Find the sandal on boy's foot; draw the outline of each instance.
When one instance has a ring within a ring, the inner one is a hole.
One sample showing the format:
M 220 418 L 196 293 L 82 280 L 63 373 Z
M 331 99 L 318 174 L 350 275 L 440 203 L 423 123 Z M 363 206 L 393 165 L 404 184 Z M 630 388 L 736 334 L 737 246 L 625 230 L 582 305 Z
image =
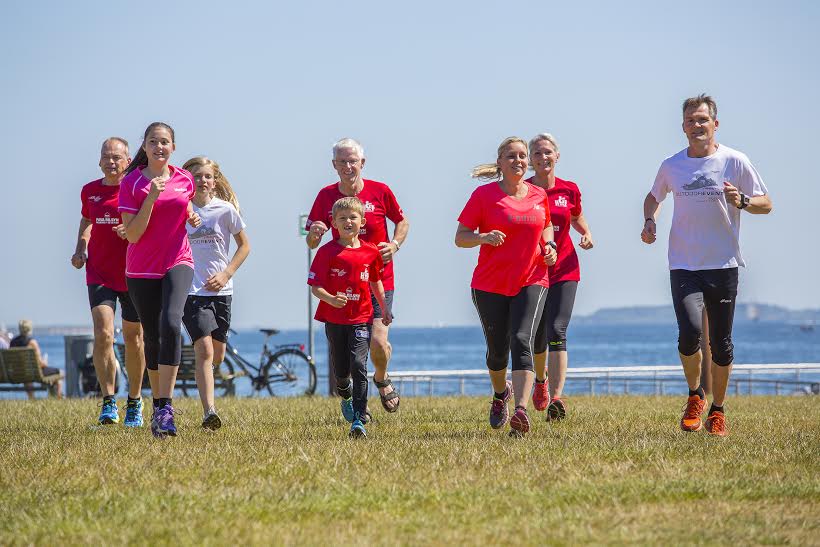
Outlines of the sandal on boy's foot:
M 507 404 L 512 395 L 512 386 L 511 382 L 507 382 L 505 389 L 504 395 L 501 399 L 494 396 L 492 401 L 489 416 L 489 420 L 490 424 L 493 429 L 499 429 L 507 423 L 509 416 Z
M 368 408 L 366 408 L 364 412 L 360 417 L 363 424 L 366 425 L 371 422 L 373 421 L 373 417 L 370 411 L 368 406 Z
M 546 417 L 546 421 L 560 421 L 566 417 L 567 405 L 562 399 L 558 398 L 553 398 L 550 402 L 547 408 Z
M 513 415 L 510 420 L 510 428 L 511 426 L 510 436 L 518 437 L 522 437 L 530 430 L 530 421 L 526 409 L 522 407 L 517 407 Z
M 340 403 L 341 412 L 345 420 L 349 423 L 353 423 L 356 417 L 356 415 L 353 406 L 352 397 L 345 399 L 343 398 Z
M 366 438 L 367 434 L 365 428 L 359 415 L 356 416 L 351 425 L 349 436 L 352 438 Z
M 397 411 L 400 404 L 400 398 L 397 390 L 388 376 L 382 381 L 376 381 L 374 377 L 374 383 L 379 390 L 379 394 L 383 408 L 387 412 L 392 413 Z M 388 387 L 392 387 L 393 388 L 391 392 L 386 394 L 382 394 L 381 390 Z M 393 406 L 388 405 L 389 402 L 395 400 L 395 405 Z
M 548 406 L 550 402 L 550 397 L 548 389 L 548 385 L 546 381 L 542 382 L 535 381 L 534 385 L 534 389 L 532 398 L 534 407 L 537 411 L 544 411 Z

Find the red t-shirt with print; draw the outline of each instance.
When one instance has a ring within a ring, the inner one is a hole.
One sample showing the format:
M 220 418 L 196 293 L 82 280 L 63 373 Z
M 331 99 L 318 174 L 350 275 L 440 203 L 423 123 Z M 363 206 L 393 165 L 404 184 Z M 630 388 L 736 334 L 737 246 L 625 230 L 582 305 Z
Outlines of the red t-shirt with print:
M 478 261 L 470 286 L 475 289 L 510 296 L 516 295 L 522 287 L 533 285 L 549 286 L 548 270 L 544 261 L 541 240 L 543 231 L 550 222 L 550 214 L 545 190 L 528 183 L 528 195 L 520 200 L 506 194 L 495 181 L 475 188 L 458 219 L 459 223 L 480 233 L 499 230 L 506 235 L 504 243 L 497 247 L 486 244 L 480 245 Z
M 579 260 L 570 234 L 571 218 L 579 216 L 582 211 L 580 190 L 574 182 L 564 180 L 556 177 L 554 187 L 547 191 L 550 213 L 554 230 L 554 237 L 557 247 L 558 258 L 555 265 L 549 268 L 550 283 L 554 284 L 563 281 L 580 281 L 580 275 Z M 533 179 L 528 179 L 529 183 Z
M 333 295 L 345 295 L 348 300 L 344 307 L 336 308 L 321 300 L 315 315 L 315 320 L 329 323 L 347 325 L 373 322 L 373 310 L 369 283 L 381 280 L 383 265 L 381 256 L 377 248 L 372 244 L 362 241 L 360 247 L 356 248 L 343 246 L 333 240 L 319 248 L 312 262 L 307 281 L 308 285 L 322 288 Z
M 362 227 L 359 235 L 361 240 L 377 246 L 383 242 L 389 242 L 387 220 L 397 223 L 404 219 L 403 212 L 390 188 L 381 182 L 363 179 L 363 189 L 355 196 L 364 203 L 366 224 Z M 305 228 L 307 231 L 313 222 L 320 221 L 326 224 L 331 231 L 334 240 L 339 238 L 339 232 L 332 227 L 332 206 L 339 199 L 346 197 L 339 189 L 339 182 L 323 187 L 316 198 L 307 220 Z M 382 279 L 385 291 L 394 290 L 393 260 L 385 265 Z
M 105 185 L 102 178 L 83 185 L 81 192 L 81 216 L 91 223 L 91 236 L 88 245 L 88 259 L 85 266 L 87 285 L 101 285 L 120 292 L 127 291 L 125 276 L 127 241 L 119 237 L 113 229 L 122 222 L 118 208 L 120 185 Z

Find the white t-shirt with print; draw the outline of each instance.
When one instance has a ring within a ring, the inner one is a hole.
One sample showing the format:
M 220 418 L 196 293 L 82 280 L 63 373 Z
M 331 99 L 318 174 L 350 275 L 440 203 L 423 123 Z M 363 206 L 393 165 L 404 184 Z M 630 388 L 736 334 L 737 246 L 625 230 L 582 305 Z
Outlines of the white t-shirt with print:
M 746 155 L 727 146 L 721 144 L 713 155 L 701 158 L 689 157 L 685 149 L 668 158 L 660 165 L 651 193 L 660 204 L 671 191 L 674 196 L 674 210 L 669 240 L 668 255 L 670 269 L 698 270 L 731 268 L 745 265 L 740 250 L 739 239 L 741 210 L 727 203 L 723 190 L 725 180 L 750 197 L 768 194 L 766 186 Z
M 204 284 L 211 275 L 225 270 L 230 261 L 230 245 L 232 236 L 243 230 L 246 226 L 235 207 L 230 203 L 214 197 L 207 205 L 201 208 L 192 203 L 194 211 L 200 216 L 202 223 L 197 229 L 187 224 L 188 237 L 194 261 L 194 275 L 192 285 L 189 294 L 202 296 L 232 295 L 232 279 L 218 292 L 211 291 L 204 289 Z

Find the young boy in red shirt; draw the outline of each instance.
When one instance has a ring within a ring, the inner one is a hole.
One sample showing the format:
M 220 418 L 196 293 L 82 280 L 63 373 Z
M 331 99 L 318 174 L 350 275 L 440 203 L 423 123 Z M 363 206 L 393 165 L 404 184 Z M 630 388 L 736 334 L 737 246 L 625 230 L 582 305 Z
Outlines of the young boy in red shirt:
M 332 208 L 332 224 L 339 234 L 339 238 L 324 245 L 318 250 L 310 269 L 308 280 L 313 295 L 321 300 L 314 319 L 324 322 L 332 362 L 337 381 L 337 392 L 342 397 L 341 408 L 343 416 L 351 424 L 350 437 L 366 437 L 362 418 L 366 412 L 368 387 L 367 362 L 373 318 L 373 306 L 370 298 L 371 290 L 384 313 L 381 321 L 387 327 L 392 321 L 392 313 L 386 303 L 381 278 L 384 266 L 377 246 L 359 240 L 360 228 L 365 225 L 364 206 L 357 197 L 346 197 L 336 201 Z

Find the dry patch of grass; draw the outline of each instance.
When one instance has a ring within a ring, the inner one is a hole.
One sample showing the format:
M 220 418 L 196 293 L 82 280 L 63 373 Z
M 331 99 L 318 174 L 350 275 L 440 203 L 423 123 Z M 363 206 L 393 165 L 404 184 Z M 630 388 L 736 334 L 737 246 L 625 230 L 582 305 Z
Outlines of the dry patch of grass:
M 336 399 L 230 399 L 219 401 L 225 426 L 214 435 L 199 430 L 199 401 L 180 399 L 180 438 L 154 441 L 147 427 L 135 432 L 119 426 L 94 427 L 97 410 L 94 401 L 0 401 L 0 544 L 162 543 L 207 544 L 284 543 L 542 543 L 779 543 L 818 544 L 820 536 L 820 397 L 735 398 L 727 406 L 731 436 L 723 440 L 679 431 L 680 397 L 581 397 L 570 400 L 570 420 L 549 425 L 533 410 L 534 427 L 527 439 L 512 439 L 486 425 L 487 400 L 475 398 L 405 398 L 397 416 L 377 411 L 367 440 L 348 440 Z

